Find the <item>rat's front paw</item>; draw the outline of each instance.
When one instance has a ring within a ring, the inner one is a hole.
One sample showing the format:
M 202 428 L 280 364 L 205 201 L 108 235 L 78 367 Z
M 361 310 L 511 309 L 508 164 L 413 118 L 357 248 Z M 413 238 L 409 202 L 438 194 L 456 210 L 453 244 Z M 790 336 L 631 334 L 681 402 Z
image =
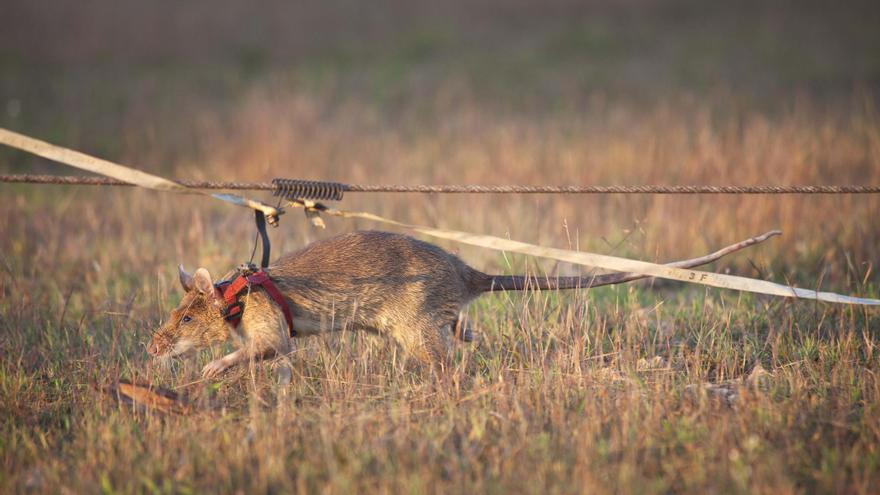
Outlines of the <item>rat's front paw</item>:
M 217 359 L 207 364 L 202 370 L 202 376 L 206 378 L 211 378 L 215 377 L 219 375 L 229 367 L 222 359 Z

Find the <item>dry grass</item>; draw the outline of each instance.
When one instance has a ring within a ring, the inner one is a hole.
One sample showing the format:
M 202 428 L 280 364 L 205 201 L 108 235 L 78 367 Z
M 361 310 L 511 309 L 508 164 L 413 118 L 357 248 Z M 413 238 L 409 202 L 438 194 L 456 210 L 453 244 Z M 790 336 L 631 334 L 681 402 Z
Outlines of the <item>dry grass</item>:
M 199 382 L 197 373 L 211 351 L 164 371 L 149 367 L 143 343 L 178 297 L 176 263 L 224 271 L 250 256 L 252 225 L 248 213 L 199 198 L 165 196 L 143 191 L 6 185 L 0 193 L 0 492 L 302 492 L 793 493 L 797 492 L 870 493 L 880 484 L 879 314 L 872 310 L 794 302 L 671 284 L 640 284 L 573 293 L 498 294 L 481 297 L 469 311 L 481 335 L 478 343 L 458 348 L 455 368 L 440 381 L 402 363 L 395 345 L 357 333 L 296 341 L 292 385 L 281 387 L 268 363 L 235 371 L 221 381 Z M 262 180 L 277 176 L 373 183 L 819 184 L 880 183 L 880 125 L 873 91 L 844 89 L 830 101 L 810 90 L 764 107 L 729 89 L 621 96 L 558 84 L 559 96 L 536 96 L 513 87 L 528 102 L 519 106 L 488 97 L 467 71 L 442 75 L 450 51 L 399 67 L 408 76 L 389 82 L 378 67 L 377 73 L 334 67 L 315 84 L 304 71 L 267 70 L 229 91 L 222 103 L 200 94 L 201 77 L 173 72 L 166 88 L 147 75 L 132 77 L 136 84 L 99 101 L 120 97 L 121 107 L 76 119 L 92 100 L 46 89 L 58 105 L 28 114 L 29 92 L 19 118 L 7 109 L 4 124 L 175 177 Z M 785 236 L 719 263 L 715 269 L 876 298 L 880 199 L 875 196 L 725 197 L 597 196 L 474 197 L 348 194 L 342 206 L 377 212 L 397 219 L 653 260 L 689 257 L 772 228 L 785 230 Z M 124 377 L 147 379 L 187 394 L 209 413 L 185 417 L 136 414 L 104 398 L 100 387 Z M 293 213 L 271 234 L 276 255 L 326 235 L 375 225 L 329 219 L 327 232 L 315 231 Z M 461 247 L 462 258 L 485 271 L 573 271 L 577 269 Z M 2 151 L 0 170 L 45 169 L 47 164 Z M 11 94 L 36 76 L 10 61 L 17 75 L 0 86 Z M 71 93 L 92 92 L 94 76 L 71 75 Z M 559 63 L 546 71 L 563 81 L 579 65 Z M 372 83 L 393 88 L 375 97 Z M 491 40 L 510 39 L 493 31 Z

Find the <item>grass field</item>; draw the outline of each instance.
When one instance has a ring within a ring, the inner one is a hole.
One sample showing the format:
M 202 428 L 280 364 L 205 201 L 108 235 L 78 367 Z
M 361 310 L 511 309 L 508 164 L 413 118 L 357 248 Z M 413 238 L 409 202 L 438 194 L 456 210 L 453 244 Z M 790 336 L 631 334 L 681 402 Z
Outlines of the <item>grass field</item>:
M 443 381 L 405 364 L 393 343 L 357 332 L 295 341 L 292 384 L 279 385 L 271 362 L 232 371 L 219 380 L 201 381 L 198 372 L 218 348 L 162 369 L 149 363 L 144 344 L 179 298 L 176 264 L 222 273 L 249 257 L 253 233 L 250 213 L 205 199 L 118 188 L 0 185 L 0 492 L 54 493 L 361 493 L 876 493 L 880 480 L 880 317 L 877 310 L 798 302 L 658 281 L 584 291 L 485 295 L 470 307 L 479 342 L 457 347 L 454 367 Z M 821 4 L 756 3 L 724 8 L 686 2 L 532 6 L 489 1 L 478 5 L 389 2 L 374 10 L 355 4 L 343 9 L 269 2 L 259 17 L 232 0 L 173 5 L 97 1 L 57 3 L 54 10 L 12 1 L 0 25 L 0 125 L 175 178 L 249 180 L 291 177 L 362 183 L 611 184 L 880 184 L 879 36 L 877 7 L 856 2 L 834 9 Z M 654 261 L 688 258 L 778 227 L 785 235 L 712 265 L 711 270 L 879 298 L 880 197 L 874 196 L 461 196 L 373 195 L 350 193 L 341 206 L 419 223 Z M 121 378 L 148 380 L 187 395 L 204 413 L 185 416 L 146 414 L 117 405 L 101 391 Z M 440 243 L 482 271 L 575 274 L 577 267 Z M 294 211 L 271 233 L 275 255 L 336 233 L 382 226 L 334 219 L 320 232 Z M 2 148 L 0 173 L 72 173 L 67 169 Z

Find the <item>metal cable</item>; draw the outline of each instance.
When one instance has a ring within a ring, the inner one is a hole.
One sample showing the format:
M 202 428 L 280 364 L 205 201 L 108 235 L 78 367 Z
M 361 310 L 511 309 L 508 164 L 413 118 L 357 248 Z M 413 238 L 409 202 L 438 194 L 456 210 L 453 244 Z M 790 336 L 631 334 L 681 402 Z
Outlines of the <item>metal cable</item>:
M 111 178 L 94 176 L 69 176 L 20 174 L 18 175 L 0 175 L 0 182 L 17 183 L 76 185 L 112 186 L 134 186 L 134 184 Z M 178 184 L 188 187 L 203 189 L 242 190 L 275 190 L 273 184 L 269 182 L 230 182 L 183 180 L 175 180 Z
M 431 193 L 521 193 L 525 194 L 548 193 L 577 194 L 830 194 L 853 193 L 880 193 L 880 186 L 855 186 L 851 185 L 837 186 L 717 186 L 703 185 L 681 186 L 651 185 L 603 186 L 517 186 L 447 185 L 440 186 L 428 185 L 405 186 L 397 185 L 348 185 L 346 191 L 359 192 L 408 192 Z
M 766 186 L 659 185 L 593 186 L 536 186 L 502 185 L 493 186 L 479 185 L 386 185 L 340 184 L 327 182 L 346 192 L 442 193 L 541 194 L 870 194 L 880 193 L 880 186 L 866 185 L 840 185 L 834 186 L 812 185 Z M 132 186 L 132 184 L 110 178 L 86 176 L 69 176 L 20 174 L 22 175 L 0 175 L 0 182 L 14 183 L 114 186 Z M 277 186 L 270 182 L 243 182 L 176 180 L 182 186 L 205 189 L 240 190 L 266 190 L 277 191 Z M 311 184 L 320 185 L 322 181 L 307 181 Z

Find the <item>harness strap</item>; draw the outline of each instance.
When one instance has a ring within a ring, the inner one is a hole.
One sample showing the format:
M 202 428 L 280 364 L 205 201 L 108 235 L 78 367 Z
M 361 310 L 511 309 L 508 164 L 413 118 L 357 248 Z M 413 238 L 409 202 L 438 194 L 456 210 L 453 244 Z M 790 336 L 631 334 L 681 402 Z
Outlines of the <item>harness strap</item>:
M 296 336 L 293 324 L 292 314 L 281 293 L 265 272 L 261 270 L 246 276 L 240 274 L 230 282 L 222 282 L 215 287 L 219 297 L 223 299 L 225 307 L 220 313 L 233 327 L 237 327 L 240 323 L 243 312 L 243 302 L 239 300 L 239 294 L 247 287 L 254 285 L 261 286 L 283 312 L 291 337 Z

